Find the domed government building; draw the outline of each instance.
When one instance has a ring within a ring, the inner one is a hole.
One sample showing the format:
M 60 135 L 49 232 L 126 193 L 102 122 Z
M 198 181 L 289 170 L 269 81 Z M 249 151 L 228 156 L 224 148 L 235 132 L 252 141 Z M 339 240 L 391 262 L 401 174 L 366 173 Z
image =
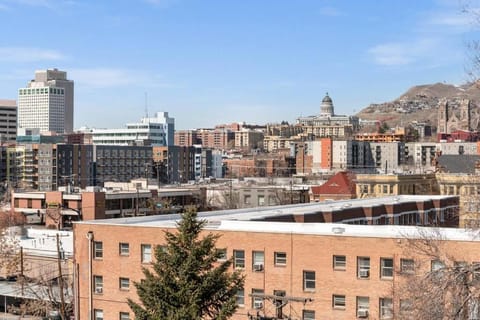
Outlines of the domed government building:
M 333 102 L 328 93 L 323 99 L 320 108 L 320 114 L 315 116 L 301 117 L 297 118 L 297 124 L 304 126 L 304 133 L 318 137 L 347 137 L 352 135 L 359 130 L 359 120 L 357 116 L 335 115 Z

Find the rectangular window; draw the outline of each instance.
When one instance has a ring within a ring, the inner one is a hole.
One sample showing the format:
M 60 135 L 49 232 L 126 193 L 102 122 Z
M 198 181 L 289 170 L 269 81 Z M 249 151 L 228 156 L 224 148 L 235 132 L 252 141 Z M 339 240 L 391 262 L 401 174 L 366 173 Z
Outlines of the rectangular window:
M 243 287 L 242 289 L 238 290 L 236 294 L 236 304 L 239 306 L 244 306 L 245 300 L 244 291 Z
M 127 312 L 120 312 L 119 315 L 119 320 L 130 320 L 130 314 Z
M 393 303 L 391 298 L 380 298 L 379 308 L 380 314 L 380 319 L 392 319 L 393 317 Z
M 369 307 L 369 297 L 357 297 L 357 317 L 362 318 L 368 317 Z
M 129 256 L 129 243 L 119 243 L 119 254 L 122 256 Z
M 313 271 L 303 271 L 303 287 L 304 291 L 314 291 L 315 289 L 315 272 Z
M 98 241 L 94 241 L 94 258 L 97 259 L 102 259 L 103 257 L 103 242 Z
M 303 310 L 302 314 L 303 318 L 301 319 L 306 320 L 315 320 L 315 311 L 311 310 Z
M 218 255 L 218 261 L 226 261 L 227 259 L 227 249 L 225 248 L 220 248 L 222 249 L 217 249 Z
M 357 277 L 359 278 L 368 279 L 370 275 L 370 258 L 368 257 L 357 257 Z
M 263 195 L 258 195 L 258 205 L 260 206 L 264 206 L 265 204 L 265 196 Z
M 391 258 L 381 258 L 381 272 L 380 274 L 381 278 L 391 278 L 393 277 L 394 269 L 393 259 Z
M 412 311 L 412 301 L 408 299 L 400 299 L 399 305 L 400 313 L 407 313 Z
M 346 303 L 345 299 L 345 295 L 333 295 L 332 298 L 332 304 L 333 308 L 344 309 L 345 309 Z
M 141 262 L 144 263 L 151 263 L 152 261 L 152 252 L 151 245 L 149 244 L 142 244 L 141 247 Z
M 94 320 L 102 320 L 104 319 L 103 314 L 103 310 L 99 309 L 94 309 Z
M 413 274 L 415 271 L 414 260 L 412 259 L 400 259 L 400 269 L 401 273 L 408 274 Z
M 262 251 L 253 251 L 252 254 L 252 265 L 253 271 L 259 272 L 264 270 L 264 252 Z
M 129 278 L 125 278 L 121 277 L 120 279 L 119 277 L 119 288 L 122 290 L 129 290 L 130 286 L 130 283 Z
M 249 195 L 245 195 L 244 198 L 244 204 L 251 204 L 251 196 Z
M 346 256 L 342 255 L 334 255 L 333 258 L 333 268 L 336 270 L 345 270 L 346 268 Z
M 274 255 L 274 262 L 275 266 L 286 266 L 287 262 L 287 254 L 284 252 L 275 252 Z
M 431 263 L 431 271 L 438 271 L 444 268 L 445 268 L 445 266 L 443 262 L 439 260 L 432 260 Z
M 263 289 L 252 289 L 252 308 L 255 309 L 261 309 L 263 308 L 263 304 L 264 298 L 263 299 L 264 291 Z
M 234 268 L 245 268 L 245 254 L 244 250 L 235 250 L 233 251 L 234 255 L 234 262 L 233 264 Z
M 103 276 L 99 276 L 95 275 L 93 281 L 94 279 L 94 293 L 97 294 L 102 294 L 103 292 Z

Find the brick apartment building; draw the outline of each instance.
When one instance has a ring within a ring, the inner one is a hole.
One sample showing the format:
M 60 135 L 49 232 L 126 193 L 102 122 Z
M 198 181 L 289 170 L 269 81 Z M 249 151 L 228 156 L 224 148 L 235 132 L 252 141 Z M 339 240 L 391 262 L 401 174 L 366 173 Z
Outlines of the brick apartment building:
M 324 204 L 303 204 L 290 206 L 222 211 L 199 214 L 200 218 L 208 220 L 203 232 L 221 235 L 216 246 L 226 250 L 226 256 L 234 258 L 233 268 L 243 271 L 246 277 L 244 289 L 237 293 L 238 310 L 232 319 L 248 319 L 248 315 L 257 315 L 271 317 L 282 315 L 295 319 L 351 319 L 361 318 L 378 319 L 392 319 L 394 312 L 409 312 L 405 307 L 408 299 L 395 290 L 412 277 L 412 273 L 420 275 L 429 271 L 434 264 L 430 258 L 408 249 L 406 237 L 412 239 L 419 238 L 417 226 L 370 226 L 345 224 L 319 223 L 317 219 L 309 220 Z M 126 302 L 127 298 L 137 299 L 133 282 L 143 279 L 142 267 L 149 267 L 152 260 L 154 246 L 164 244 L 163 231 L 175 229 L 176 215 L 128 218 L 112 220 L 87 221 L 74 224 L 75 261 L 81 262 L 78 266 L 77 300 L 80 319 L 88 319 L 91 312 L 91 319 L 133 319 L 133 314 Z M 381 214 L 390 217 L 382 222 L 389 224 L 399 223 L 401 217 L 409 217 L 413 214 L 421 219 L 442 219 L 452 210 L 458 209 L 458 201 L 452 204 L 452 198 L 439 196 L 433 199 L 419 196 L 340 201 L 328 205 L 340 208 L 372 208 L 398 203 L 399 209 L 393 211 L 383 210 Z M 443 250 L 458 261 L 478 261 L 479 240 L 463 229 L 449 228 L 437 228 L 442 234 Z M 437 202 L 439 206 L 427 209 L 427 203 Z M 284 299 L 285 306 L 277 308 L 278 299 Z M 415 209 L 409 203 L 419 203 Z

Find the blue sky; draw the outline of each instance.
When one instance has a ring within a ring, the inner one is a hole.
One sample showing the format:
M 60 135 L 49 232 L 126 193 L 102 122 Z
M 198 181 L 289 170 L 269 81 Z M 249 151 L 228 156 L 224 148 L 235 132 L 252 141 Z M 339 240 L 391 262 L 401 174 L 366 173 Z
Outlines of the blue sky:
M 244 121 L 251 123 L 277 122 L 283 120 L 294 122 L 297 116 L 317 114 L 324 93 L 328 91 L 334 102 L 336 114 L 353 114 L 369 104 L 393 100 L 413 85 L 440 82 L 459 84 L 468 80 L 465 69 L 469 65 L 466 45 L 479 34 L 470 15 L 462 14 L 462 4 L 456 0 L 392 0 L 388 1 L 264 0 L 0 0 L 0 26 L 2 30 L 0 46 L 0 99 L 16 99 L 17 89 L 26 85 L 36 69 L 57 67 L 68 72 L 69 78 L 75 81 L 75 127 L 83 126 L 112 128 L 136 121 L 145 115 L 145 91 L 147 95 L 148 112 L 167 111 L 176 119 L 176 127 L 181 129 L 212 126 L 216 124 Z M 477 5 L 469 2 L 474 11 Z

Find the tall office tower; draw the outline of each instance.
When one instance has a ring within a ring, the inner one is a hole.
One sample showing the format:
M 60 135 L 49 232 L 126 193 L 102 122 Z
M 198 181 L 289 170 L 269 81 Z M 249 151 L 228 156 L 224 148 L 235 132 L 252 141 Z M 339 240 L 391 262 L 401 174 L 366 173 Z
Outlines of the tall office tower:
M 17 105 L 15 100 L 0 100 L 0 142 L 11 141 L 15 141 L 17 130 Z
M 18 89 L 18 128 L 31 129 L 38 128 L 42 132 L 54 131 L 58 133 L 69 133 L 73 131 L 74 97 L 74 82 L 67 79 L 67 72 L 56 69 L 35 71 L 35 79 L 30 81 L 25 88 Z

